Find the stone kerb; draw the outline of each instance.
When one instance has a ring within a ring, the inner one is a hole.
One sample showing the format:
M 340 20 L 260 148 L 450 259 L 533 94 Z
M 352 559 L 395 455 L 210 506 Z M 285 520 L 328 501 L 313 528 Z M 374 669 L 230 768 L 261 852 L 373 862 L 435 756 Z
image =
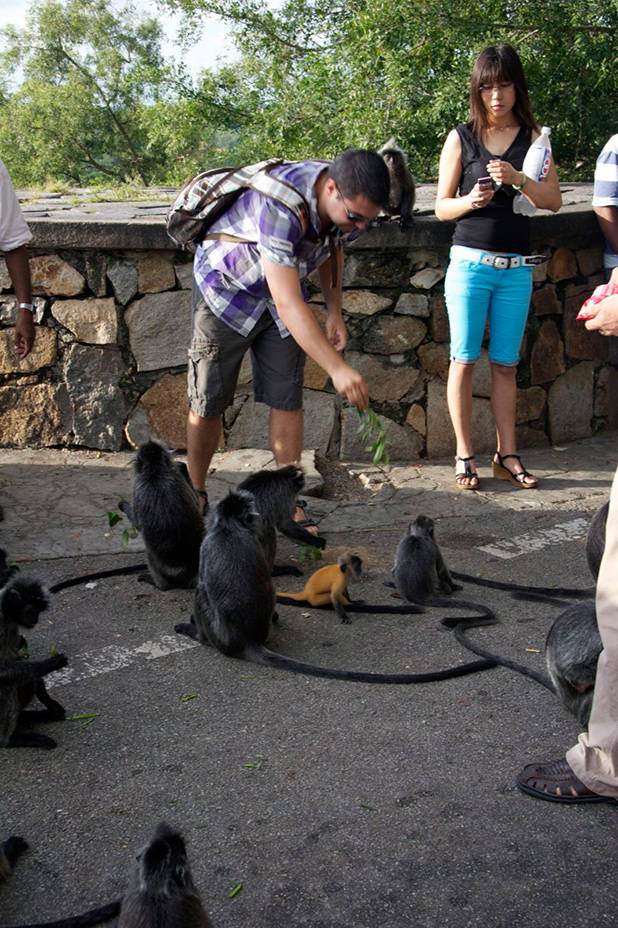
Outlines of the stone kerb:
M 11 352 L 15 302 L 4 263 L 0 259 L 0 433 L 3 446 L 55 446 L 120 449 L 156 436 L 178 449 L 183 447 L 186 410 L 186 368 L 191 309 L 191 256 L 172 249 L 162 221 L 165 203 L 153 204 L 154 216 L 142 205 L 126 208 L 122 222 L 105 212 L 98 219 L 50 216 L 28 216 L 34 235 L 30 258 L 39 327 L 35 351 L 22 363 Z M 452 224 L 439 222 L 424 208 L 410 232 L 403 232 L 390 221 L 360 237 L 346 252 L 343 306 L 349 338 L 346 358 L 367 377 L 373 407 L 383 420 L 392 461 L 451 455 L 454 446 L 446 402 L 449 339 L 443 292 Z M 601 240 L 592 211 L 584 203 L 567 204 L 563 213 L 532 218 L 534 250 L 549 259 L 534 271 L 535 286 L 518 375 L 517 422 L 519 445 L 540 445 L 590 434 L 594 428 L 614 427 L 617 376 L 608 359 L 608 339 L 586 331 L 575 319 L 580 304 L 603 278 Z M 325 373 L 308 358 L 305 370 L 306 442 L 323 453 L 362 459 L 366 452 L 358 443 L 356 416 L 344 408 Z M 225 441 L 229 448 L 262 447 L 267 433 L 267 409 L 253 403 L 251 367 L 244 361 L 235 401 L 225 418 Z M 491 450 L 494 442 L 489 395 L 489 365 L 485 346 L 474 377 L 473 437 L 477 451 Z M 313 285 L 312 309 L 322 326 L 326 316 L 321 296 Z

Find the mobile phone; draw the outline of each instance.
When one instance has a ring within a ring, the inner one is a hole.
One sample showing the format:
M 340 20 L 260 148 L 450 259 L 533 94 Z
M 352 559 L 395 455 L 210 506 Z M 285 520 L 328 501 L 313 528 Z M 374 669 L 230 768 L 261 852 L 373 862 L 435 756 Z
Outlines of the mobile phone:
M 478 185 L 480 190 L 487 190 L 493 188 L 493 183 L 492 178 L 488 176 L 484 177 L 478 179 Z

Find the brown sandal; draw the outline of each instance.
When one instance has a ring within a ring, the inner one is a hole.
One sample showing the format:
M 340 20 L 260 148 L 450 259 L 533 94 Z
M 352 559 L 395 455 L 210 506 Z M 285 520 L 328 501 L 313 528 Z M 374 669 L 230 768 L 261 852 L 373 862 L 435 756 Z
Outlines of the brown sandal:
M 461 489 L 472 490 L 479 490 L 479 481 L 477 472 L 472 470 L 472 468 L 469 462 L 474 459 L 474 455 L 467 457 L 455 457 L 455 462 L 461 461 L 464 465 L 464 471 L 460 472 L 456 471 L 455 478 L 456 486 Z M 464 483 L 463 480 L 475 480 L 477 483 Z
M 494 478 L 510 481 L 521 489 L 529 489 L 536 488 L 538 484 L 538 479 L 528 472 L 522 464 L 520 456 L 516 454 L 511 454 L 501 455 L 497 450 L 492 461 L 492 469 Z M 513 458 L 517 459 L 522 467 L 522 472 L 516 473 L 507 468 L 503 462 L 509 458 Z M 525 482 L 529 480 L 534 482 Z
M 557 761 L 545 764 L 532 764 L 525 767 L 515 780 L 519 789 L 537 798 L 564 803 L 597 803 L 604 802 L 612 804 L 618 804 L 618 800 L 611 797 L 598 794 L 592 791 L 578 779 L 565 758 Z

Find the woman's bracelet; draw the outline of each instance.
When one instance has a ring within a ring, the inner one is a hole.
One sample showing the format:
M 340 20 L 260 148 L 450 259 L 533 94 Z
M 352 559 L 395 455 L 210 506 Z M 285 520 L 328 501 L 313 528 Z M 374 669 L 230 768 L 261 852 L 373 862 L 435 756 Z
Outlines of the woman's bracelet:
M 522 170 L 522 181 L 520 185 L 513 184 L 511 185 L 515 190 L 520 191 L 524 188 L 526 180 L 526 176 L 524 172 Z

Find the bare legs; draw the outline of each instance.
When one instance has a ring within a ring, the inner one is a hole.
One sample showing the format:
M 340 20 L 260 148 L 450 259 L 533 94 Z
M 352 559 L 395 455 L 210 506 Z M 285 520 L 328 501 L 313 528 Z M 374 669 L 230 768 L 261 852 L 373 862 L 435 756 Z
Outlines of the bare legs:
M 515 454 L 517 445 L 515 432 L 516 410 L 516 367 L 491 363 L 491 405 L 497 432 L 497 450 L 502 456 Z M 472 392 L 472 383 L 474 364 L 464 364 L 451 360 L 447 388 L 447 401 L 457 443 L 457 457 L 462 458 L 473 456 L 471 436 Z M 522 473 L 524 469 L 518 459 L 510 457 L 507 463 L 508 469 L 515 474 Z M 460 482 L 465 486 L 474 486 L 478 484 L 473 477 L 461 477 Z M 536 478 L 530 476 L 523 479 L 523 486 L 536 486 Z M 469 465 L 475 470 L 473 458 Z M 456 470 L 463 471 L 463 467 L 459 465 Z

